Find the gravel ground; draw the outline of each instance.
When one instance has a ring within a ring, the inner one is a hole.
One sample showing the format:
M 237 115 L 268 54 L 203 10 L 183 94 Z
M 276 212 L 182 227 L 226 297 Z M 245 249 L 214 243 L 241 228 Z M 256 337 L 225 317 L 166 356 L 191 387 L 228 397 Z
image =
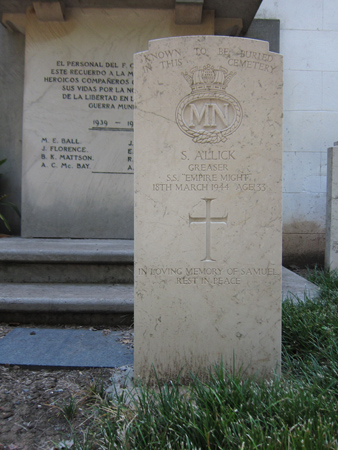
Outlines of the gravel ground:
M 72 398 L 79 403 L 79 411 L 72 423 L 74 429 L 84 427 L 87 419 L 82 413 L 81 402 L 87 395 L 89 387 L 96 381 L 102 382 L 104 387 L 107 388 L 112 385 L 111 377 L 115 379 L 121 369 L 110 369 L 54 370 L 50 369 L 32 370 L 15 366 L 0 366 L 0 450 L 54 450 L 57 444 L 68 441 L 68 445 L 71 449 L 70 432 L 70 427 L 62 412 L 62 408 L 70 403 Z M 100 332 L 107 333 L 114 330 L 123 331 L 123 343 L 129 346 L 133 346 L 133 330 L 129 328 L 116 328 L 94 327 Z M 0 323 L 0 340 L 14 328 L 14 324 L 8 324 Z M 65 328 L 63 325 L 57 328 Z M 16 324 L 22 326 L 26 325 Z

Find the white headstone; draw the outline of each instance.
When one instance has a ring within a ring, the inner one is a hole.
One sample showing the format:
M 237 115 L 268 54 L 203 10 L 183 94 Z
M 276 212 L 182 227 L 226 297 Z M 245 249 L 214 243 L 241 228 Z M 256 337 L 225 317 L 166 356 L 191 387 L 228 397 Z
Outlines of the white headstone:
M 338 142 L 334 142 L 334 147 L 328 148 L 327 159 L 327 201 L 326 224 L 326 239 L 325 262 L 325 267 L 328 269 L 334 270 L 338 269 Z
M 94 9 L 66 9 L 66 22 L 40 22 L 32 9 L 27 13 L 26 41 L 23 146 L 22 235 L 36 237 L 111 238 L 133 238 L 133 173 L 134 169 L 133 152 L 133 53 L 146 49 L 150 38 L 196 33 L 213 34 L 214 21 L 212 12 L 206 13 L 200 26 L 184 26 L 174 25 L 174 10 Z M 168 65 L 174 64 L 178 56 L 170 55 L 164 59 Z
M 183 368 L 183 375 L 192 371 L 205 377 L 209 367 L 222 361 L 228 369 L 241 368 L 248 373 L 270 374 L 280 370 L 281 340 L 281 237 L 282 155 L 282 56 L 269 52 L 267 42 L 236 38 L 200 36 L 174 38 L 151 41 L 147 52 L 135 54 L 135 355 L 135 375 L 146 378 L 151 377 L 153 364 L 160 378 L 176 377 Z M 158 57 L 163 54 L 177 54 L 177 65 L 168 66 Z

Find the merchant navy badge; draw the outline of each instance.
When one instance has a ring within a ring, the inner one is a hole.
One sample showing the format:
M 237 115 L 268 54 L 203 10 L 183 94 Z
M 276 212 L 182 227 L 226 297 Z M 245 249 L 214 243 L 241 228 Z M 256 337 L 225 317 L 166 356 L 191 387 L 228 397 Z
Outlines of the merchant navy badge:
M 190 72 L 181 73 L 190 85 L 192 92 L 181 100 L 176 109 L 176 121 L 181 131 L 190 137 L 197 143 L 213 143 L 225 142 L 228 136 L 236 131 L 241 123 L 243 114 L 241 106 L 237 99 L 225 92 L 230 80 L 235 76 L 236 72 L 232 72 L 228 73 L 228 70 L 222 67 L 216 69 L 212 66 L 208 64 L 202 68 L 194 67 Z

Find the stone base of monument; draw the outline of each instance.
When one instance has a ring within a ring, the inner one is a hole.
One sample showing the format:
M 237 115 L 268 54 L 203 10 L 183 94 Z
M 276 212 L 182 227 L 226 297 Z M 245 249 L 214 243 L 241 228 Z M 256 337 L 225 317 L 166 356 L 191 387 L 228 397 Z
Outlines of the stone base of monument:
M 293 299 L 295 301 L 305 301 L 308 299 L 313 299 L 319 295 L 319 289 L 316 285 L 288 269 L 284 267 L 282 269 L 282 299 L 284 300 L 287 298 Z
M 3 321 L 46 323 L 52 324 L 63 323 L 100 324 L 131 323 L 133 310 L 133 241 L 129 240 L 54 239 L 3 238 L 1 242 L 0 255 L 0 313 Z

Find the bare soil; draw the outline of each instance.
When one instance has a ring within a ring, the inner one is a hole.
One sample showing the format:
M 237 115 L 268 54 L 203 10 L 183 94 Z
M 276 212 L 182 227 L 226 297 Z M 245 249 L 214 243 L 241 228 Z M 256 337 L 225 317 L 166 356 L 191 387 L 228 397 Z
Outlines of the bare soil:
M 55 450 L 60 443 L 68 441 L 68 447 L 71 448 L 71 428 L 64 415 L 62 409 L 71 403 L 72 399 L 79 405 L 78 411 L 71 424 L 75 430 L 81 427 L 85 427 L 86 418 L 81 409 L 81 401 L 87 396 L 91 385 L 95 382 L 101 384 L 106 388 L 112 385 L 111 378 L 119 369 L 108 369 L 96 368 L 77 370 L 56 370 L 50 369 L 32 370 L 15 366 L 0 366 L 0 450 Z M 133 346 L 133 330 L 129 328 L 115 328 L 115 330 L 123 331 L 123 344 Z M 14 325 L 0 323 L 0 340 L 13 329 Z M 108 333 L 114 328 L 95 327 L 99 332 Z M 75 326 L 67 328 L 80 328 Z M 65 328 L 63 325 L 58 328 Z

